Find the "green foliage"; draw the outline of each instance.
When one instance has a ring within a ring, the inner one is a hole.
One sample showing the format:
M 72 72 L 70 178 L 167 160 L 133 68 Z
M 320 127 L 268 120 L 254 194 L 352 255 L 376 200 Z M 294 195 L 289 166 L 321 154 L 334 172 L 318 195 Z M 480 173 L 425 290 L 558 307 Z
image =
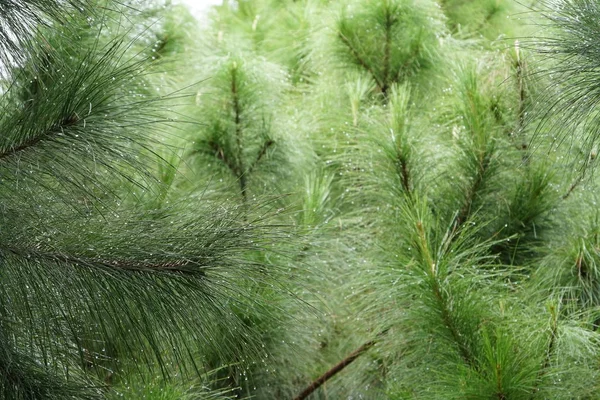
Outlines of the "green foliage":
M 598 21 L 597 17 L 600 13 L 599 5 L 593 1 L 581 1 L 568 1 L 561 5 L 550 3 L 546 4 L 544 11 L 547 17 L 553 23 L 547 28 L 551 37 L 537 41 L 540 53 L 549 56 L 550 63 L 546 64 L 545 73 L 551 76 L 551 82 L 544 96 L 539 99 L 546 116 L 541 125 L 541 130 L 547 125 L 552 125 L 553 131 L 557 136 L 557 143 L 566 142 L 570 145 L 583 144 L 585 154 L 593 151 L 598 138 L 597 123 L 597 67 Z M 567 136 L 566 132 L 575 133 Z M 558 115 L 563 118 L 552 118 Z
M 306 176 L 305 181 L 305 194 L 303 200 L 301 213 L 299 215 L 299 221 L 302 226 L 315 227 L 325 222 L 329 218 L 331 213 L 328 209 L 328 203 L 331 197 L 331 186 L 333 181 L 333 177 L 327 174 L 322 170 L 316 170 Z
M 431 10 L 409 1 L 383 0 L 370 4 L 359 4 L 344 10 L 337 23 L 336 34 L 339 55 L 342 60 L 362 71 L 368 73 L 385 99 L 392 85 L 403 82 L 423 69 L 430 67 L 435 60 L 438 39 L 442 33 L 435 19 L 431 17 Z
M 206 126 L 194 141 L 189 157 L 211 158 L 239 184 L 239 192 L 243 201 L 247 201 L 250 182 L 254 177 L 256 171 L 267 168 L 267 163 L 274 162 L 280 168 L 285 162 L 282 146 L 278 146 L 274 133 L 272 108 L 276 103 L 278 89 L 263 77 L 273 78 L 269 73 L 269 65 L 265 63 L 250 63 L 236 57 L 225 57 L 215 62 L 217 66 L 211 79 L 212 87 L 204 90 L 208 93 L 201 96 L 198 103 L 201 119 Z M 215 95 L 211 95 L 212 91 L 219 93 L 219 98 Z M 275 97 L 269 100 L 269 95 Z
M 190 384 L 170 384 L 160 380 L 158 377 L 146 376 L 143 380 L 133 379 L 117 387 L 114 392 L 110 394 L 109 398 L 120 399 L 118 398 L 137 399 L 162 400 L 228 400 L 236 398 L 232 390 L 218 390 L 210 389 L 209 385 L 214 383 L 214 373 L 209 373 L 200 377 L 197 382 Z
M 118 398 L 180 399 L 277 398 L 319 398 L 543 399 L 596 398 L 598 389 L 600 251 L 597 200 L 597 54 L 600 8 L 592 0 L 566 0 L 544 3 L 536 16 L 542 39 L 498 41 L 527 31 L 517 14 L 524 6 L 502 1 L 358 0 L 328 1 L 239 0 L 216 6 L 200 24 L 184 7 L 148 2 L 0 1 L 0 107 L 0 275 L 0 397 L 9 399 Z
M 461 35 L 471 35 L 481 33 L 487 38 L 492 40 L 497 39 L 498 35 L 508 34 L 504 31 L 507 27 L 503 20 L 515 15 L 517 10 L 516 5 L 512 2 L 504 0 L 443 0 L 441 5 L 448 19 L 448 26 L 455 32 Z
M 190 98 L 175 92 L 158 97 L 152 93 L 146 71 L 151 61 L 133 50 L 132 27 L 125 28 L 113 19 L 123 14 L 116 8 L 87 18 L 85 9 L 75 16 L 64 16 L 65 29 L 36 25 L 35 39 L 41 41 L 21 48 L 28 55 L 9 69 L 2 83 L 2 114 L 0 125 L 3 132 L 1 166 L 2 229 L 0 233 L 3 284 L 0 288 L 0 324 L 2 332 L 2 398 L 93 398 L 129 373 L 150 370 L 166 377 L 176 375 L 188 377 L 199 372 L 200 351 L 211 352 L 228 363 L 238 362 L 239 346 L 246 347 L 245 357 L 256 354 L 260 343 L 241 317 L 231 313 L 231 302 L 240 307 L 254 298 L 245 282 L 261 282 L 264 270 L 256 261 L 242 256 L 262 247 L 268 235 L 264 218 L 254 218 L 249 225 L 236 208 L 191 200 L 165 206 L 165 193 L 174 179 L 173 165 L 163 160 L 160 177 L 153 176 L 155 156 L 160 152 L 177 161 L 159 139 L 173 132 L 172 119 L 160 110 L 171 101 Z M 156 196 L 155 208 L 132 200 L 123 201 L 129 186 L 149 197 Z M 185 212 L 184 202 L 196 202 L 194 213 Z M 144 22 L 143 15 L 136 10 L 130 17 Z M 124 365 L 127 359 L 133 362 L 134 369 Z M 36 24 L 24 16 L 23 24 Z
M 0 59 L 3 65 L 10 65 L 16 62 L 21 62 L 27 59 L 26 54 L 23 50 L 24 47 L 29 47 L 30 41 L 37 31 L 40 25 L 49 25 L 55 22 L 64 23 L 70 19 L 64 16 L 82 11 L 84 7 L 88 7 L 91 3 L 86 0 L 71 0 L 63 2 L 59 2 L 52 0 L 33 0 L 17 1 L 8 0 L 0 2 L 0 8 L 2 16 L 2 23 L 0 29 Z

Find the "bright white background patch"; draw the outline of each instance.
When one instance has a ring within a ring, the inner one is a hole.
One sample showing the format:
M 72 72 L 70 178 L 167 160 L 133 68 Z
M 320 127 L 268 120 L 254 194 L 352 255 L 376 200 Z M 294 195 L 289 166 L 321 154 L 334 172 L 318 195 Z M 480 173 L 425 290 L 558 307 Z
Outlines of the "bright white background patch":
M 223 3 L 223 0 L 177 0 L 176 2 L 187 5 L 194 16 L 201 18 L 211 6 L 215 5 L 219 5 Z

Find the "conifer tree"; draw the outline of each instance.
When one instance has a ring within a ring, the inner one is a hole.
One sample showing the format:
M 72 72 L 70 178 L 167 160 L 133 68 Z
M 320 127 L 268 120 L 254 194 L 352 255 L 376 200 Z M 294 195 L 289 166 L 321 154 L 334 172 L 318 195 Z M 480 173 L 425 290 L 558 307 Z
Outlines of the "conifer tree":
M 581 307 L 593 301 L 595 223 L 570 224 L 567 216 L 576 211 L 595 221 L 592 196 L 581 189 L 595 185 L 589 170 L 596 158 L 593 129 L 593 116 L 593 53 L 588 50 L 594 30 L 594 2 L 573 0 L 543 6 L 552 23 L 546 35 L 557 41 L 495 40 L 506 35 L 532 35 L 520 20 L 522 5 L 499 1 L 446 1 L 438 3 L 382 0 L 338 3 L 245 1 L 219 7 L 213 17 L 222 38 L 249 39 L 251 50 L 287 69 L 295 90 L 284 95 L 296 100 L 301 135 L 306 130 L 320 162 L 321 189 L 313 193 L 326 193 L 330 217 L 312 231 L 312 244 L 335 250 L 331 235 L 348 247 L 349 258 L 337 253 L 320 271 L 336 286 L 313 282 L 313 290 L 329 294 L 324 303 L 338 306 L 318 324 L 317 343 L 310 345 L 314 333 L 295 326 L 293 338 L 308 340 L 302 355 L 318 367 L 313 371 L 301 371 L 292 363 L 271 361 L 279 371 L 275 382 L 261 374 L 260 396 L 328 398 L 351 395 L 375 398 L 563 398 L 589 396 L 597 370 L 590 357 L 597 349 L 595 312 Z M 541 72 L 545 61 L 534 51 L 566 58 L 548 66 L 549 74 Z M 289 361 L 297 354 L 281 345 L 272 351 Z M 577 101 L 583 112 L 571 117 L 563 113 Z M 573 129 L 577 135 L 564 135 L 565 119 Z M 303 256 L 309 259 L 319 251 L 313 247 Z M 573 175 L 563 172 L 581 164 Z M 558 145 L 566 137 L 570 146 Z
M 0 129 L 2 133 L 0 164 L 2 206 L 0 240 L 2 283 L 0 290 L 0 397 L 10 399 L 104 398 L 113 394 L 112 387 L 149 379 L 156 381 L 155 391 L 164 391 L 160 381 L 180 376 L 197 381 L 197 388 L 180 391 L 173 385 L 171 398 L 185 395 L 215 398 L 228 393 L 211 392 L 201 383 L 209 379 L 201 362 L 201 353 L 210 350 L 227 363 L 239 362 L 237 345 L 247 347 L 246 355 L 256 354 L 260 341 L 240 316 L 231 312 L 231 302 L 242 308 L 255 297 L 245 286 L 245 281 L 259 282 L 266 278 L 259 263 L 242 256 L 266 244 L 267 230 L 261 220 L 253 219 L 250 225 L 237 208 L 209 201 L 146 202 L 148 198 L 163 197 L 165 171 L 175 167 L 168 163 L 169 149 L 162 143 L 177 132 L 175 119 L 183 119 L 175 112 L 163 111 L 192 96 L 163 86 L 157 93 L 151 72 L 156 72 L 159 53 L 167 58 L 166 43 L 155 43 L 154 35 L 163 28 L 151 19 L 156 10 L 140 2 L 24 0 L 1 2 L 0 49 L 2 64 Z M 161 177 L 154 174 L 156 157 L 163 159 Z
M 530 27 L 522 22 L 524 5 L 501 0 L 343 0 L 338 2 L 237 0 L 214 7 L 201 25 L 182 6 L 165 7 L 149 2 L 0 0 L 1 101 L 0 180 L 1 184 L 0 394 L 3 398 L 334 398 L 529 399 L 596 398 L 598 389 L 599 254 L 595 164 L 597 159 L 597 76 L 600 10 L 596 0 L 562 0 L 539 4 Z

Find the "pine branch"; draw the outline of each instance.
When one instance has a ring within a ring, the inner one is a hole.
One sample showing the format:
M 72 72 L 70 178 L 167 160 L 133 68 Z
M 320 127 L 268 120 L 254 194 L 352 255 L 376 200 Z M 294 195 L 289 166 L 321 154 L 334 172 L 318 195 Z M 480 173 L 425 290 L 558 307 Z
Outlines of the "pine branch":
M 65 24 L 71 14 L 75 13 L 86 14 L 93 14 L 94 8 L 91 0 L 68 0 L 64 1 L 50 0 L 1 0 L 0 5 L 0 65 L 5 66 L 25 61 L 27 57 L 27 51 L 23 51 L 33 45 L 32 41 L 42 26 L 48 26 L 53 23 L 60 23 Z M 0 75 L 4 75 L 4 68 L 0 71 Z
M 515 71 L 517 83 L 517 87 L 519 98 L 519 104 L 517 112 L 518 125 L 516 131 L 520 134 L 525 124 L 525 109 L 527 101 L 527 95 L 525 83 L 526 65 L 525 60 L 521 56 L 521 52 L 519 47 L 519 43 L 518 39 L 515 43 L 515 48 L 516 58 L 514 68 L 515 66 Z M 526 143 L 522 147 L 525 151 L 526 147 Z
M 8 254 L 12 254 L 19 257 L 42 263 L 52 263 L 65 264 L 79 267 L 124 270 L 152 273 L 169 273 L 183 275 L 206 276 L 202 269 L 204 264 L 201 259 L 189 259 L 176 257 L 172 260 L 131 260 L 115 258 L 116 259 L 108 259 L 92 258 L 64 253 L 47 251 L 41 248 L 33 249 L 14 248 L 1 246 L 0 253 Z
M 562 199 L 565 200 L 570 197 L 570 196 L 583 180 L 585 176 L 585 171 L 582 172 L 582 173 L 578 175 L 574 182 L 570 185 L 567 191 L 567 192 L 562 195 Z
M 229 157 L 227 157 L 226 153 L 222 147 L 215 141 L 211 140 L 208 144 L 212 151 L 212 155 L 214 155 L 226 165 L 234 176 L 238 176 L 237 166 L 234 163 Z
M 389 330 L 386 330 L 377 335 L 377 339 L 369 341 L 363 344 L 349 355 L 327 371 L 314 381 L 299 394 L 293 400 L 304 400 L 316 390 L 334 376 L 341 371 L 374 346 L 378 342 L 378 338 L 384 335 Z
M 52 139 L 52 136 L 56 134 L 60 134 L 64 135 L 64 130 L 70 127 L 77 125 L 80 119 L 75 112 L 71 116 L 63 118 L 61 121 L 57 122 L 47 130 L 25 140 L 21 143 L 15 145 L 0 152 L 0 160 L 7 158 L 34 147 L 44 140 Z
M 388 4 L 386 4 L 385 9 L 385 23 L 384 27 L 385 33 L 384 47 L 383 68 L 383 85 L 381 89 L 384 99 L 387 100 L 387 93 L 389 89 L 389 86 L 391 83 L 389 79 L 391 58 L 391 51 L 392 31 L 395 20 L 390 12 L 390 8 Z
M 68 398 L 79 399 L 104 399 L 99 389 L 99 385 L 89 382 L 75 381 L 77 382 L 68 381 L 52 372 L 49 368 L 45 369 L 24 354 L 7 354 L 8 349 L 3 349 L 0 365 L 0 396 L 4 399 L 38 399 L 59 400 Z
M 267 139 L 263 144 L 257 155 L 255 160 L 251 165 L 248 170 L 247 174 L 250 175 L 261 160 L 266 154 L 269 148 L 271 147 L 276 143 L 271 139 Z
M 422 222 L 418 221 L 416 225 L 416 229 L 418 236 L 418 244 L 421 258 L 422 258 L 426 265 L 426 271 L 430 276 L 435 277 L 437 272 L 436 268 L 436 264 L 431 254 L 426 234 Z
M 459 230 L 466 221 L 471 213 L 472 206 L 479 192 L 484 185 L 486 176 L 492 160 L 492 156 L 489 151 L 486 150 L 478 160 L 478 165 L 477 172 L 472 184 L 468 187 L 463 204 L 455 218 L 453 225 L 454 226 L 453 230 L 455 231 Z
M 388 151 L 389 156 L 392 160 L 396 176 L 400 178 L 400 184 L 405 194 L 410 195 L 412 194 L 413 187 L 411 166 L 414 156 L 409 140 L 409 122 L 410 116 L 409 107 L 410 95 L 411 91 L 408 85 L 397 86 L 395 84 L 391 86 L 391 92 L 388 99 L 389 115 L 389 129 L 392 134 L 392 148 Z
M 586 176 L 587 171 L 596 160 L 595 150 L 592 150 L 588 159 L 584 166 L 582 167 L 581 171 L 576 178 L 571 184 L 566 192 L 562 196 L 562 200 L 567 200 L 575 190 L 584 180 Z
M 401 178 L 401 181 L 404 192 L 410 195 L 412 190 L 411 177 L 410 171 L 408 163 L 408 160 L 404 154 L 398 152 L 397 161 L 397 169 Z
M 551 59 L 552 63 L 543 72 L 553 78 L 548 83 L 542 95 L 535 100 L 541 107 L 540 114 L 541 118 L 536 127 L 536 135 L 549 127 L 558 138 L 557 144 L 569 139 L 581 137 L 586 145 L 590 146 L 589 150 L 593 149 L 599 137 L 597 123 L 590 121 L 596 118 L 600 98 L 599 73 L 600 14 L 600 4 L 592 0 L 566 0 L 558 7 L 554 7 L 551 2 L 544 4 L 543 15 L 555 29 L 550 37 L 544 37 L 534 42 L 536 52 Z M 578 132 L 581 127 L 584 133 Z
M 0 164 L 4 187 L 13 184 L 46 189 L 49 195 L 74 198 L 72 189 L 86 196 L 97 196 L 89 186 L 104 187 L 104 192 L 108 192 L 109 181 L 101 182 L 98 170 L 102 170 L 108 176 L 126 180 L 142 187 L 144 179 L 152 179 L 144 162 L 145 155 L 157 155 L 150 145 L 154 141 L 143 125 L 153 124 L 159 130 L 161 122 L 166 124 L 172 121 L 162 117 L 157 103 L 185 95 L 170 94 L 160 98 L 153 97 L 140 100 L 134 97 L 143 82 L 145 59 L 126 59 L 125 54 L 131 44 L 122 37 L 111 39 L 101 51 L 94 46 L 81 56 L 73 56 L 69 49 L 53 52 L 53 61 L 42 73 L 35 68 L 39 56 L 46 60 L 46 53 L 39 51 L 34 53 L 2 97 L 3 112 L 0 116 L 0 125 L 3 135 L 0 139 Z M 23 88 L 37 81 L 43 89 L 32 92 Z M 49 177 L 60 183 L 60 186 L 50 184 Z M 25 95 L 26 106 L 22 107 L 22 95 Z M 124 93 L 126 85 L 133 89 Z M 70 151 L 63 151 L 66 145 Z
M 255 295 L 243 290 L 243 282 L 261 283 L 265 278 L 263 268 L 255 262 L 244 260 L 241 254 L 259 249 L 262 234 L 258 234 L 260 219 L 241 225 L 238 216 L 224 210 L 195 210 L 196 216 L 191 220 L 179 212 L 168 219 L 167 209 L 153 212 L 144 211 L 144 218 L 123 218 L 75 221 L 56 220 L 42 221 L 51 227 L 48 233 L 45 229 L 4 225 L 0 237 L 4 284 L 0 288 L 0 299 L 14 298 L 3 317 L 15 322 L 23 337 L 30 338 L 40 358 L 47 357 L 51 362 L 59 357 L 72 360 L 78 351 L 82 362 L 93 366 L 116 363 L 111 354 L 96 358 L 93 343 L 118 343 L 119 358 L 134 360 L 139 371 L 158 367 L 166 377 L 173 372 L 168 363 L 177 364 L 180 373 L 197 362 L 197 349 L 201 347 L 203 352 L 211 352 L 216 359 L 237 360 L 235 343 L 244 342 L 244 357 L 252 357 L 258 346 L 257 338 L 239 315 L 231 313 L 231 306 L 256 308 L 257 312 L 268 312 L 252 299 Z M 46 338 L 49 333 L 55 335 L 49 344 Z M 109 368 L 122 374 L 121 366 Z M 89 345 L 92 356 L 85 355 Z
M 432 291 L 438 307 L 443 324 L 450 332 L 453 341 L 458 347 L 461 357 L 466 364 L 472 367 L 476 365 L 476 361 L 464 340 L 457 327 L 449 309 L 448 308 L 447 299 L 442 293 L 439 280 L 438 267 L 439 260 L 434 260 L 429 249 L 429 243 L 422 222 L 418 221 L 416 227 L 419 240 L 419 246 L 420 252 L 426 265 L 426 272 L 429 278 L 428 283 Z
M 236 174 L 239 181 L 241 195 L 244 203 L 247 203 L 247 177 L 243 161 L 243 131 L 241 121 L 242 108 L 241 108 L 238 90 L 237 73 L 237 63 L 234 61 L 231 71 L 231 92 L 233 104 L 235 131 L 235 138 L 237 147 L 236 164 L 235 162 L 236 170 Z
M 348 49 L 358 64 L 362 66 L 371 76 L 380 90 L 383 91 L 384 83 L 380 81 L 377 75 L 371 67 L 366 61 L 354 47 L 351 42 L 342 32 L 338 32 L 338 36 Z
M 548 343 L 544 356 L 544 360 L 538 373 L 537 378 L 537 384 L 533 389 L 531 398 L 534 399 L 537 392 L 539 392 L 543 377 L 547 374 L 549 369 L 551 365 L 552 358 L 554 354 L 558 332 L 558 316 L 556 308 L 553 306 L 550 307 L 551 317 L 551 325 L 549 335 L 550 337 Z
M 411 51 L 408 57 L 407 58 L 397 70 L 393 77 L 392 82 L 400 82 L 402 73 L 406 71 L 414 62 L 419 53 L 419 48 L 416 46 L 412 46 Z
M 268 268 L 246 254 L 260 251 L 269 229 L 259 234 L 260 219 L 253 219 L 251 224 L 241 224 L 243 211 L 220 204 L 203 208 L 211 202 L 200 196 L 184 200 L 168 209 L 154 210 L 146 200 L 155 186 L 144 186 L 144 179 L 154 179 L 155 157 L 162 153 L 153 146 L 164 140 L 173 144 L 173 120 L 162 113 L 186 96 L 181 92 L 157 98 L 154 93 L 167 87 L 162 78 L 158 84 L 144 69 L 149 60 L 140 58 L 139 44 L 127 39 L 134 34 L 147 35 L 141 22 L 110 8 L 114 3 L 101 1 L 102 11 L 111 14 L 104 19 L 70 17 L 74 10 L 65 13 L 66 26 L 55 20 L 35 34 L 45 38 L 41 45 L 23 47 L 24 60 L 0 65 L 11 72 L 6 80 L 0 79 L 0 204 L 0 260 L 3 282 L 0 286 L 0 328 L 8 330 L 0 333 L 0 397 L 10 399 L 31 399 L 92 398 L 96 388 L 86 391 L 62 381 L 78 382 L 74 377 L 101 369 L 110 370 L 115 382 L 127 382 L 128 369 L 150 372 L 153 380 L 158 372 L 164 376 L 187 376 L 201 370 L 197 364 L 200 359 L 233 364 L 258 358 L 260 328 L 247 321 L 249 308 L 264 321 L 272 317 L 254 288 L 263 284 L 277 267 Z M 232 89 L 240 165 L 235 166 L 239 176 L 243 176 L 242 135 L 244 104 L 235 75 Z M 34 1 L 0 0 L 0 10 Z M 67 1 L 37 0 L 38 5 L 53 3 L 62 10 Z M 111 177 L 122 177 L 139 186 L 122 185 Z M 10 16 L 0 12 L 0 43 L 5 20 Z M 266 144 L 257 161 L 264 157 L 270 144 Z M 127 32 L 129 21 L 136 25 Z
M 528 95 L 525 80 L 527 64 L 521 54 L 519 41 L 515 40 L 515 56 L 516 58 L 514 64 L 515 72 L 515 76 L 517 83 L 517 88 L 519 99 L 517 114 L 517 125 L 515 129 L 516 133 L 521 140 L 521 143 L 517 145 L 517 148 L 523 152 L 522 157 L 522 161 L 526 166 L 530 161 L 530 155 L 528 149 L 528 144 L 525 140 L 525 135 L 524 130 L 526 122 L 525 120 L 526 114 L 526 110 L 528 99 Z

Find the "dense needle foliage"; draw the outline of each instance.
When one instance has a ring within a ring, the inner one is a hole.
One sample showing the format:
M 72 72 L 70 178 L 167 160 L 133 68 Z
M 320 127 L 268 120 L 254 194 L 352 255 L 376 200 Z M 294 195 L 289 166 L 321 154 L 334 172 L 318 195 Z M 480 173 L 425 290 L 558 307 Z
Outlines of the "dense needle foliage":
M 597 196 L 600 3 L 595 0 L 512 1 L 508 0 L 230 0 L 195 19 L 184 6 L 158 1 L 70 0 L 0 0 L 0 359 L 0 399 L 144 398 L 149 399 L 309 398 L 422 399 L 598 399 L 600 336 L 600 219 Z

